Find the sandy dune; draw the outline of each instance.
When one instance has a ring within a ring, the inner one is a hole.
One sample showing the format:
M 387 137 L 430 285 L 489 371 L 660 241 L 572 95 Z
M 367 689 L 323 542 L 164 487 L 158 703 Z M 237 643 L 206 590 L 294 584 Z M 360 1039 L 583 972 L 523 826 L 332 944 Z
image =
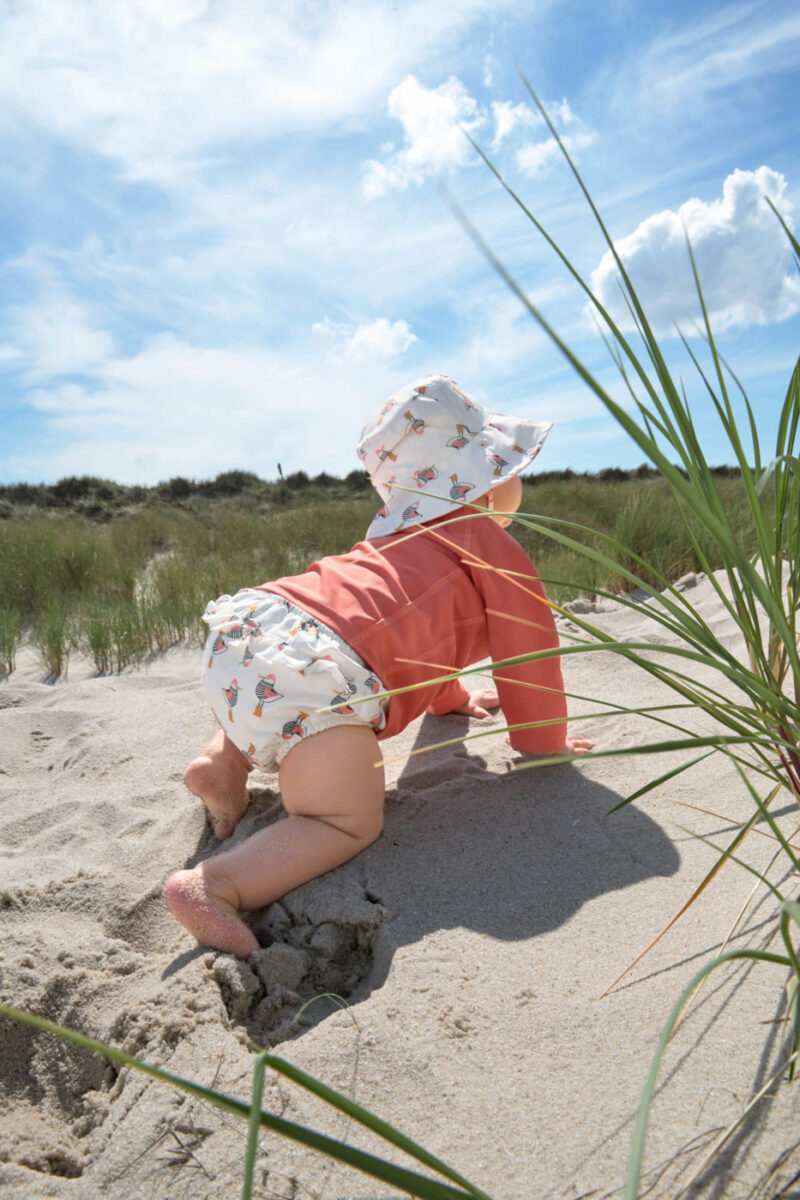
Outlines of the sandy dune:
M 727 842 L 749 806 L 734 771 L 714 757 L 610 818 L 604 814 L 672 761 L 640 757 L 520 771 L 500 732 L 413 757 L 410 750 L 487 727 L 461 718 L 425 718 L 385 747 L 389 785 L 385 834 L 366 854 L 254 917 L 265 948 L 252 967 L 198 947 L 167 915 L 159 895 L 167 874 L 220 848 L 181 780 L 183 768 L 212 730 L 199 687 L 200 654 L 178 648 L 137 671 L 105 678 L 74 662 L 67 681 L 48 683 L 28 651 L 0 688 L 0 989 L 1 998 L 247 1099 L 255 1044 L 268 1046 L 398 1125 L 499 1200 L 616 1196 L 623 1181 L 633 1115 L 663 1021 L 683 985 L 722 941 L 753 892 L 754 877 L 730 864 L 700 901 L 610 995 L 598 997 L 682 905 L 714 860 L 713 852 L 678 826 Z M 0 1193 L 9 1200 L 97 1197 L 227 1199 L 239 1195 L 245 1125 L 154 1082 L 5 1021 L 0 1026 Z M 661 1078 L 647 1154 L 649 1197 L 672 1197 L 700 1165 L 714 1135 L 740 1114 L 785 1050 L 780 968 L 739 966 L 713 977 L 677 1034 Z M 694 1194 L 723 1199 L 798 1195 L 800 1108 L 788 1087 L 758 1105 Z M 257 1197 L 389 1197 L 389 1189 L 266 1134 L 257 1169 Z M 625 705 L 656 701 L 653 683 L 620 660 L 604 655 L 565 660 L 569 691 Z M 368 1137 L 284 1082 L 268 1081 L 265 1107 L 376 1149 Z M 635 744 L 653 735 L 650 728 L 621 714 L 580 723 L 601 749 Z M 775 937 L 774 901 L 760 888 L 731 944 L 763 945 Z M 257 774 L 251 782 L 253 802 L 236 838 L 280 816 L 275 776 Z M 608 605 L 592 618 L 615 633 L 656 641 L 648 616 Z M 707 581 L 700 579 L 692 597 L 723 634 L 725 617 Z M 747 860 L 763 867 L 774 850 L 767 838 L 752 836 L 744 849 Z M 296 1016 L 305 1001 L 328 991 L 349 997 L 349 1012 L 320 997 Z M 578 698 L 572 712 L 596 713 L 599 706 Z

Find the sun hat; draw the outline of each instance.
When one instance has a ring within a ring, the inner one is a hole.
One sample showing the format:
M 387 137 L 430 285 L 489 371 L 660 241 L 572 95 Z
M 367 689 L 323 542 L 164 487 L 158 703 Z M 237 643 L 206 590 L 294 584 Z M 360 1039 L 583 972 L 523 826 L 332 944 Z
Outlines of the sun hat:
M 487 410 L 446 375 L 432 373 L 398 390 L 362 431 L 357 452 L 383 502 L 365 534 L 368 539 L 390 535 L 442 515 L 472 501 L 524 470 L 537 454 L 553 423 L 526 420 Z

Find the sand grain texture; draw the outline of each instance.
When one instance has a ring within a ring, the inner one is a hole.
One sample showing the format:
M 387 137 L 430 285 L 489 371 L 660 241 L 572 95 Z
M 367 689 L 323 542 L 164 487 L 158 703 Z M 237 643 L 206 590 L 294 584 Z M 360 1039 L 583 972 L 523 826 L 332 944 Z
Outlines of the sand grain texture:
M 750 810 L 733 771 L 714 758 L 608 819 L 607 810 L 671 763 L 631 757 L 519 772 L 501 733 L 409 758 L 410 750 L 486 727 L 457 717 L 424 719 L 385 747 L 389 790 L 385 833 L 364 855 L 257 915 L 254 927 L 268 945 L 250 965 L 198 948 L 164 911 L 160 892 L 167 874 L 219 849 L 182 780 L 182 770 L 212 730 L 199 687 L 200 653 L 179 647 L 137 671 L 101 678 L 74 663 L 68 681 L 48 683 L 28 650 L 0 689 L 0 989 L 3 999 L 246 1100 L 256 1044 L 266 1045 L 399 1126 L 499 1200 L 616 1196 L 622 1184 L 634 1112 L 661 1026 L 681 988 L 723 938 L 753 889 L 753 876 L 728 865 L 709 892 L 610 996 L 599 995 L 687 899 L 713 861 L 712 851 L 676 828 L 676 821 L 725 843 Z M 11 1200 L 165 1197 L 220 1200 L 240 1194 L 245 1125 L 155 1082 L 4 1021 L 0 1067 L 0 1195 Z M 784 1048 L 779 968 L 738 968 L 724 971 L 706 987 L 667 1055 L 648 1145 L 649 1197 L 674 1197 L 716 1132 L 740 1113 Z M 694 1194 L 718 1198 L 775 1196 L 800 1168 L 797 1089 L 786 1088 L 759 1108 Z M 391 1190 L 267 1134 L 262 1137 L 256 1197 L 389 1197 Z M 565 660 L 569 691 L 634 706 L 656 698 L 649 678 L 606 654 Z M 264 1107 L 384 1153 L 382 1146 L 285 1082 L 269 1078 Z M 636 744 L 652 734 L 644 724 L 620 715 L 575 726 L 605 747 Z M 253 802 L 235 837 L 280 817 L 276 777 L 260 774 L 252 779 Z M 733 944 L 763 945 L 774 933 L 774 903 L 761 890 Z M 592 618 L 616 634 L 658 642 L 648 616 L 608 605 Z M 698 581 L 693 599 L 734 645 L 709 582 Z M 349 997 L 350 1013 L 320 998 L 292 1023 L 304 1001 L 325 991 Z M 745 857 L 763 867 L 773 846 L 753 836 Z M 684 808 L 697 803 L 731 818 L 725 822 Z M 572 711 L 592 712 L 594 705 L 575 700 Z

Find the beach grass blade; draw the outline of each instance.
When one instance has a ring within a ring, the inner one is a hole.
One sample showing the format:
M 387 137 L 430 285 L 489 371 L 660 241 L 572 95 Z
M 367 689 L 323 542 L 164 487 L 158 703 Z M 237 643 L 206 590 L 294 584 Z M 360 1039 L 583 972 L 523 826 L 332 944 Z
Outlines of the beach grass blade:
M 242 1189 L 242 1200 L 251 1200 L 255 1164 L 258 1151 L 258 1143 L 261 1126 L 260 1120 L 267 1055 L 263 1052 L 257 1055 L 254 1063 L 251 1105 L 248 1126 L 248 1137 Z
M 257 1056 L 250 1104 L 157 1067 L 116 1048 L 34 1015 L 0 1003 L 0 1015 L 22 1023 L 104 1057 L 121 1066 L 127 1066 L 247 1121 L 249 1128 L 243 1195 L 247 1200 L 252 1188 L 252 1179 L 259 1129 L 265 1128 L 343 1164 L 376 1178 L 408 1195 L 430 1200 L 491 1200 L 486 1194 L 434 1155 L 364 1108 L 283 1059 L 264 1051 Z M 442 1182 L 395 1164 L 351 1145 L 261 1109 L 264 1073 L 267 1066 L 362 1125 L 387 1142 L 452 1182 Z
M 738 960 L 747 960 L 779 965 L 785 968 L 791 968 L 790 958 L 764 950 L 737 949 L 720 954 L 702 967 L 687 984 L 676 1001 L 664 1026 L 653 1058 L 637 1111 L 625 1181 L 624 1200 L 639 1200 L 641 1194 L 641 1181 L 646 1135 L 660 1067 L 668 1045 L 685 1005 L 706 977 L 724 964 Z

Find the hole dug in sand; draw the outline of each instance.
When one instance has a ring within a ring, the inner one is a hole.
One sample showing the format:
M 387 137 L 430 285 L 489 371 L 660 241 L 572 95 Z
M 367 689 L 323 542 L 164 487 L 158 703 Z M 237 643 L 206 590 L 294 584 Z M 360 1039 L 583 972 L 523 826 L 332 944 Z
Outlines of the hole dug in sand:
M 310 882 L 254 916 L 250 923 L 262 947 L 245 962 L 228 955 L 209 956 L 206 961 L 219 988 L 231 1022 L 243 1025 L 252 1041 L 261 1046 L 270 1046 L 291 1039 L 339 1007 L 335 1002 L 325 1001 L 310 1005 L 296 1020 L 299 1009 L 311 999 L 329 993 L 351 1001 L 371 976 L 376 938 L 389 913 L 345 872 L 343 877 L 331 876 Z

